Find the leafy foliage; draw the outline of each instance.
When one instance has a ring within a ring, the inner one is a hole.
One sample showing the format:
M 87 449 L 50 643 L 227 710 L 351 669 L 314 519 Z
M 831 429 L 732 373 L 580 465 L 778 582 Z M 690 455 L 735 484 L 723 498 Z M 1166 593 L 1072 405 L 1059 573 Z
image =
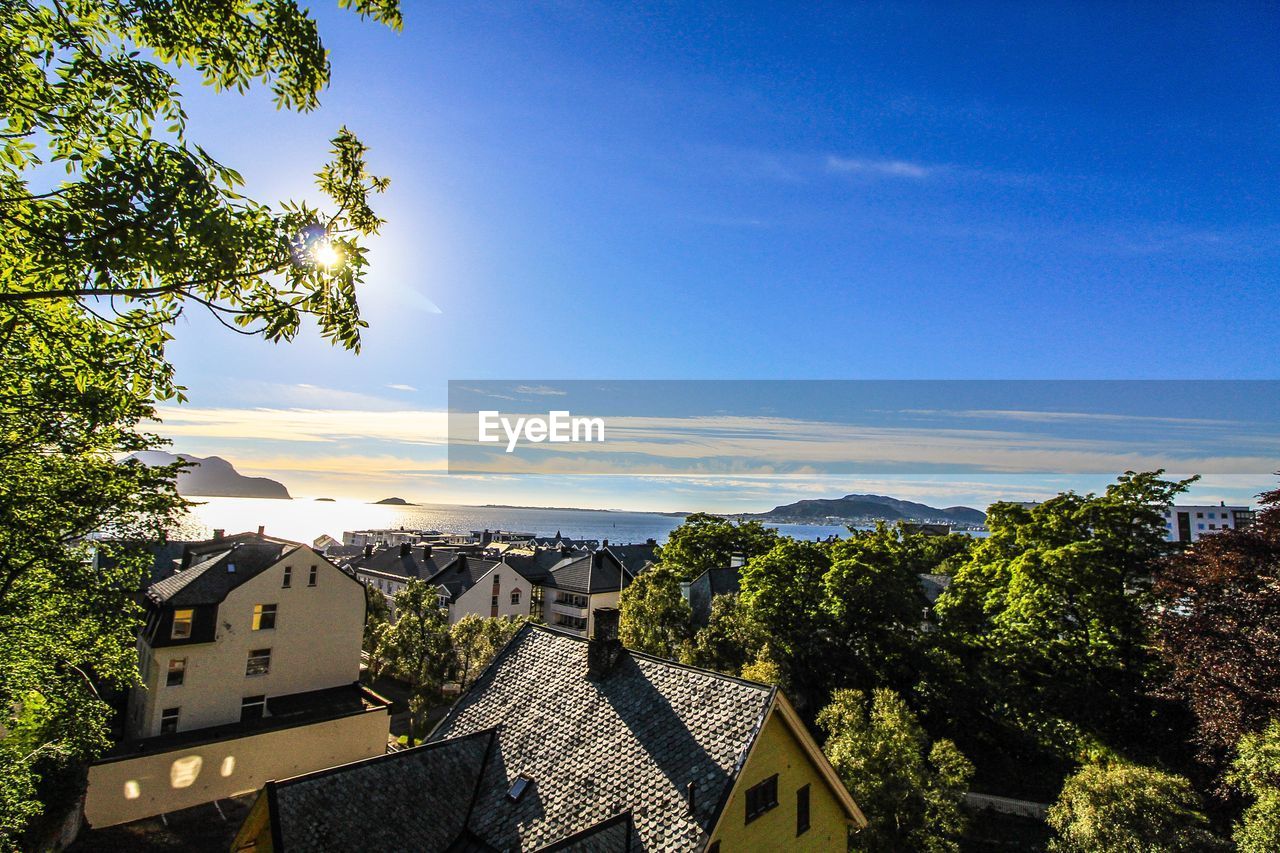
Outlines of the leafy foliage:
M 670 659 L 676 658 L 689 633 L 692 616 L 689 604 L 682 596 L 679 577 L 674 570 L 662 563 L 640 574 L 621 592 L 620 638 L 627 648 Z
M 989 537 L 979 544 L 935 606 L 945 634 L 957 643 L 965 664 L 985 668 L 982 679 L 991 692 L 990 708 L 1022 728 L 1032 727 L 1051 750 L 1075 755 L 1094 737 L 1140 732 L 1145 711 L 1140 703 L 1147 666 L 1147 624 L 1142 591 L 1165 551 L 1162 510 L 1190 483 L 1160 480 L 1160 472 L 1136 474 L 1129 471 L 1101 495 L 1065 493 L 1032 508 L 996 503 L 988 512 Z
M 378 653 L 386 662 L 387 671 L 406 682 L 411 688 L 410 711 L 410 740 L 414 734 L 415 723 L 437 698 L 452 669 L 452 639 L 447 619 L 440 609 L 436 589 L 420 579 L 411 578 L 394 597 L 396 621 L 382 632 Z
M 1187 779 L 1155 769 L 1122 763 L 1088 765 L 1068 779 L 1057 802 L 1049 809 L 1048 822 L 1058 835 L 1049 846 L 1054 853 L 1131 853 L 1135 851 L 1154 853 L 1173 853 L 1224 849 L 1210 832 L 1198 798 Z
M 329 76 L 328 58 L 313 21 L 293 0 L 47 0 L 0 0 L 0 296 L 0 541 L 0 782 L 0 846 L 40 846 L 38 816 L 59 817 L 51 793 L 105 744 L 107 711 L 94 686 L 122 686 L 137 676 L 131 641 L 139 614 L 131 597 L 144 578 L 149 559 L 122 546 L 104 545 L 94 567 L 88 537 L 99 533 L 121 541 L 159 540 L 183 505 L 173 489 L 174 469 L 151 470 L 115 459 L 162 443 L 140 430 L 154 415 L 153 401 L 183 396 L 164 351 L 177 317 L 190 306 L 209 311 L 232 330 L 277 341 L 291 340 L 309 317 L 326 339 L 356 350 L 361 326 L 355 293 L 368 268 L 363 240 L 381 226 L 368 200 L 388 183 L 366 171 L 363 144 L 344 128 L 333 139 L 333 159 L 315 175 L 326 207 L 290 202 L 271 207 L 244 196 L 241 177 L 186 137 L 187 120 L 172 67 L 191 66 L 214 88 L 243 91 L 255 84 L 267 85 L 281 108 L 312 110 Z M 359 15 L 399 26 L 396 0 L 340 0 Z
M 942 853 L 959 850 L 958 839 L 966 824 L 961 802 L 974 768 L 951 741 L 941 740 L 932 743 L 904 701 L 889 689 L 878 689 L 869 697 L 861 691 L 838 690 L 818 716 L 818 724 L 828 735 L 823 749 L 870 823 L 853 837 L 851 849 L 871 853 L 908 850 Z
M 778 533 L 755 520 L 736 523 L 720 517 L 704 513 L 693 513 L 671 533 L 666 544 L 661 547 L 658 558 L 664 565 L 675 570 L 681 580 L 692 580 L 708 569 L 728 567 L 735 554 L 747 559 L 766 552 L 778 541 Z
M 1280 589 L 1280 490 L 1261 495 L 1262 509 L 1253 525 L 1205 537 L 1161 567 L 1154 586 L 1160 606 L 1157 629 L 1159 648 L 1169 670 L 1161 691 L 1167 696 L 1187 702 L 1195 717 L 1201 758 L 1217 772 L 1223 769 L 1235 744 L 1247 733 L 1260 731 L 1270 720 L 1280 717 Z
M 468 613 L 450 628 L 450 639 L 457 681 L 462 689 L 468 687 L 528 620 L 528 616 L 491 618 Z
M 1246 794 L 1252 801 L 1235 828 L 1233 837 L 1240 853 L 1268 853 L 1280 849 L 1280 719 L 1276 719 L 1263 732 L 1246 735 L 1241 739 L 1228 781 Z
M 756 653 L 765 645 L 766 635 L 751 613 L 742 603 L 739 594 L 724 594 L 713 597 L 707 625 L 696 633 L 691 643 L 685 646 L 681 659 L 688 664 L 718 671 L 731 675 L 740 675 Z

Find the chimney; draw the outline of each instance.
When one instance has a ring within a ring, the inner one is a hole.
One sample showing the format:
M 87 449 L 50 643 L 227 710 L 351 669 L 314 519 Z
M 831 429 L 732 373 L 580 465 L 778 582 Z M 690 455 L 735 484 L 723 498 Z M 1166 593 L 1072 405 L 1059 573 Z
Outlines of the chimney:
M 372 543 L 365 543 L 364 548 L 363 555 L 365 559 L 371 558 L 373 554 L 374 546 Z
M 225 534 L 225 529 L 217 528 L 213 530 L 212 540 L 217 541 L 224 539 Z
M 257 535 L 262 536 L 265 532 L 265 525 L 259 525 L 257 531 Z
M 730 568 L 739 568 L 745 566 L 745 556 L 741 553 L 733 553 L 730 558 Z
M 614 608 L 598 608 L 593 611 L 594 631 L 588 642 L 588 678 L 597 681 L 606 679 L 612 671 L 623 653 L 623 647 L 619 638 L 620 609 Z
M 422 560 L 425 562 L 430 560 L 432 553 L 432 546 L 428 543 L 424 543 L 422 550 Z
M 400 558 L 407 558 L 411 556 L 411 543 L 407 542 L 403 542 L 400 546 Z
M 486 528 L 482 533 L 480 543 L 482 546 L 487 545 L 492 541 L 492 537 L 490 531 Z
M 602 540 L 601 547 L 603 549 L 607 549 L 609 545 L 609 541 L 607 538 Z

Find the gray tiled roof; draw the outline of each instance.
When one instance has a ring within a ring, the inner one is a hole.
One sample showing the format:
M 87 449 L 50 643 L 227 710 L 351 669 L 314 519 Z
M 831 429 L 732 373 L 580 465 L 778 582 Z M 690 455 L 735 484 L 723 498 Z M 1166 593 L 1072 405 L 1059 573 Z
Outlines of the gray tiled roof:
M 633 575 L 637 574 L 642 571 L 649 565 L 657 562 L 657 554 L 658 546 L 654 543 L 638 543 L 636 544 L 607 545 L 607 550 L 613 554 L 628 570 Z
M 771 688 L 636 653 L 624 653 L 612 673 L 601 681 L 587 679 L 587 640 L 531 624 L 523 628 L 465 696 L 461 697 L 431 737 L 437 741 L 497 728 L 495 744 L 468 821 L 469 829 L 494 847 L 529 850 L 549 845 L 630 809 L 634 823 L 634 850 L 696 850 L 703 843 L 759 729 L 774 693 Z M 533 779 L 532 787 L 518 803 L 506 798 L 510 783 L 521 773 Z M 691 814 L 686 801 L 688 783 L 695 783 L 695 809 Z
M 485 730 L 471 736 L 423 746 L 268 784 L 267 793 L 272 813 L 273 830 L 287 853 L 326 853 L 339 850 L 416 851 L 446 851 L 463 841 L 469 806 L 489 754 L 493 733 Z M 483 850 L 487 848 L 462 845 L 459 850 Z
M 621 588 L 624 567 L 618 560 L 606 551 L 596 551 L 566 557 L 551 567 L 545 585 L 572 592 L 588 594 L 616 591 Z M 625 572 L 628 583 L 632 579 L 631 572 Z
M 219 604 L 230 591 L 278 562 L 286 554 L 297 548 L 297 544 L 263 537 L 235 537 L 234 539 L 214 541 L 188 547 L 190 565 L 151 585 L 146 591 L 147 598 L 155 604 L 177 606 Z
M 455 562 L 426 579 L 429 584 L 444 587 L 455 600 L 473 586 L 486 574 L 500 563 L 460 554 Z
M 415 577 L 425 579 L 429 578 L 452 565 L 460 557 L 456 551 L 433 549 L 430 556 L 424 560 L 422 546 L 412 547 L 406 555 L 398 545 L 376 549 L 370 557 L 361 556 L 349 561 L 349 565 L 357 571 L 366 570 L 403 578 Z

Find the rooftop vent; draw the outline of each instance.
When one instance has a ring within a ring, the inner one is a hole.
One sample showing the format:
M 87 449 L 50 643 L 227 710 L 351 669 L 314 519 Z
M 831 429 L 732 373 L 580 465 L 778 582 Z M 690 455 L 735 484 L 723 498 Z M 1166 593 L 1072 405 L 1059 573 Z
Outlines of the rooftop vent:
M 511 802 L 518 802 L 527 791 L 534 781 L 530 777 L 523 775 L 519 775 L 513 782 L 508 792 L 507 797 Z
M 227 565 L 227 573 L 236 573 L 236 564 L 230 561 Z

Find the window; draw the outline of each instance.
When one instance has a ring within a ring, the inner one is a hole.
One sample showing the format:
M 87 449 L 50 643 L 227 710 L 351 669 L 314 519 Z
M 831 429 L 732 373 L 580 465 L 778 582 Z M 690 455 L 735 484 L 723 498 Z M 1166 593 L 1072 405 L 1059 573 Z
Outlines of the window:
M 747 790 L 746 795 L 746 805 L 745 822 L 750 822 L 778 805 L 777 798 L 777 774 L 774 775 Z
M 264 718 L 266 699 L 265 695 L 256 695 L 242 698 L 241 715 L 241 722 L 245 722 Z
M 496 608 L 500 605 L 498 600 L 500 598 L 496 595 L 491 596 L 491 607 Z
M 1196 515 L 1197 518 L 1204 518 L 1204 513 L 1202 512 L 1197 512 Z
M 286 589 L 291 587 L 292 574 L 292 570 L 290 566 L 286 566 L 284 569 L 282 588 Z
M 521 595 L 520 590 L 513 590 L 510 596 L 510 600 L 512 605 L 520 605 Z
M 312 565 L 309 570 L 308 583 L 308 587 L 315 587 L 317 584 L 317 578 L 318 566 Z
M 185 639 L 191 637 L 194 613 L 194 609 L 179 609 L 174 611 L 171 633 L 171 639 Z
M 270 667 L 271 649 L 263 649 L 251 650 L 248 655 L 246 670 L 246 676 L 256 676 L 268 674 Z
M 175 707 L 163 709 L 161 717 L 161 734 L 168 734 L 177 732 L 178 728 L 180 708 Z
M 254 606 L 252 626 L 252 630 L 256 631 L 261 630 L 270 630 L 275 628 L 277 604 L 259 604 Z
M 181 659 L 169 659 L 166 684 L 168 687 L 180 686 L 184 683 L 186 663 L 186 658 Z
M 810 785 L 806 784 L 797 790 L 797 821 L 796 836 L 804 834 L 810 827 Z

